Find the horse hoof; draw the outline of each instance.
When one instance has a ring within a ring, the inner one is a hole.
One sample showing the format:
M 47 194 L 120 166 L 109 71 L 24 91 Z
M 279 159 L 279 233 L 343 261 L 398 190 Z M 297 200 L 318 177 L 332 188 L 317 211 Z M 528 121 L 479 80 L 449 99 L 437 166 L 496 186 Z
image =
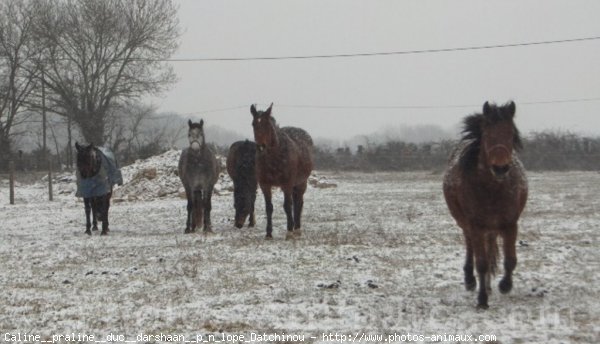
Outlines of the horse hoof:
M 205 229 L 204 231 L 203 229 L 203 234 L 206 235 L 213 235 L 214 233 L 215 232 L 211 229 Z
M 489 306 L 486 302 L 485 304 L 478 304 L 477 307 L 478 310 L 485 310 L 489 309 Z
M 510 292 L 512 288 L 512 281 L 509 279 L 503 278 L 499 283 L 499 289 L 502 294 L 506 294 Z
M 265 240 L 273 240 L 273 236 L 271 234 L 267 234 L 265 237 Z
M 85 233 L 86 234 L 90 236 L 92 235 L 92 232 L 90 230 L 86 230 Z
M 465 287 L 467 291 L 474 291 L 477 285 L 476 280 L 474 276 L 466 276 L 465 279 Z
M 296 239 L 296 236 L 294 232 L 292 231 L 288 231 L 286 234 L 285 240 L 292 240 Z
M 95 226 L 91 229 L 94 231 L 98 231 L 98 228 L 99 227 Z
M 108 234 L 108 230 L 104 231 L 104 229 L 101 233 L 101 236 L 106 236 Z
M 295 229 L 293 232 L 293 234 L 297 237 L 301 237 L 302 235 L 302 230 L 300 229 Z

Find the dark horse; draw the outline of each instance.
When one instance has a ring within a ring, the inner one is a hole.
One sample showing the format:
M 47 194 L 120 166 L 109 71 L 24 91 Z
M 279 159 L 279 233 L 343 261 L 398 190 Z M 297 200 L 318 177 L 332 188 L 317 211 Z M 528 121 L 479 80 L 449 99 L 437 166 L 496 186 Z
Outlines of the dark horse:
M 97 231 L 97 219 L 102 222 L 102 228 L 101 235 L 106 235 L 109 231 L 109 227 L 108 214 L 113 187 L 115 184 L 122 185 L 122 177 L 114 156 L 110 150 L 100 147 L 96 147 L 91 144 L 87 146 L 82 146 L 77 143 L 75 145 L 77 153 L 77 196 L 84 197 L 84 202 L 86 218 L 86 234 L 91 235 L 92 222 L 90 220 L 90 213 L 92 213 L 93 221 L 93 230 Z
M 273 104 L 265 111 L 257 111 L 254 104 L 250 107 L 253 118 L 252 126 L 257 147 L 256 160 L 256 173 L 258 182 L 264 195 L 267 216 L 266 239 L 272 238 L 272 186 L 279 186 L 284 194 L 284 208 L 287 218 L 287 230 L 286 239 L 291 238 L 295 235 L 300 235 L 301 219 L 303 204 L 303 196 L 307 187 L 307 181 L 313 168 L 312 152 L 313 142 L 309 134 L 300 128 L 289 127 L 279 128 L 271 114 Z
M 464 266 L 465 286 L 467 290 L 475 290 L 476 280 L 473 273 L 473 260 L 475 260 L 479 281 L 478 308 L 488 309 L 488 293 L 491 289 L 491 276 L 495 274 L 498 251 L 497 240 L 498 235 L 502 236 L 504 260 L 504 276 L 499 284 L 500 293 L 508 293 L 512 288 L 512 275 L 517 263 L 515 245 L 518 229 L 518 220 L 526 204 L 528 189 L 525 173 L 521 163 L 514 152 L 522 148 L 519 132 L 514 123 L 515 103 L 511 102 L 503 106 L 490 105 L 487 101 L 483 107 L 483 113 L 471 115 L 464 119 L 463 137 L 450 160 L 449 166 L 445 174 L 443 188 L 445 199 L 451 214 L 463 231 L 466 247 L 466 262 Z
M 242 227 L 247 217 L 249 216 L 249 227 L 255 226 L 255 218 L 254 207 L 256 198 L 257 186 L 255 167 L 256 144 L 247 140 L 244 141 L 237 141 L 230 146 L 226 163 L 227 171 L 234 184 L 235 225 L 238 229 Z
M 179 176 L 184 186 L 187 199 L 187 216 L 185 233 L 191 233 L 196 231 L 196 227 L 203 225 L 204 232 L 212 232 L 210 215 L 211 209 L 211 200 L 214 186 L 218 178 L 219 172 L 219 167 L 214 152 L 206 145 L 203 127 L 203 119 L 198 123 L 193 123 L 190 119 L 188 122 L 189 127 L 188 136 L 190 146 L 182 151 L 179 162 L 178 168 Z

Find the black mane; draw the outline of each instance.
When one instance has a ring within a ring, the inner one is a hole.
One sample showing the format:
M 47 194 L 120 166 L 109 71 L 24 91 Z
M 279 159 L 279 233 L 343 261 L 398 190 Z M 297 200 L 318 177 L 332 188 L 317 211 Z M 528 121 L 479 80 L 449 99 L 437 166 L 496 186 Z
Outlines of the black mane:
M 484 113 L 478 113 L 467 116 L 464 120 L 461 140 L 460 142 L 463 147 L 460 158 L 460 163 L 464 168 L 469 169 L 474 168 L 477 164 L 481 146 L 482 130 L 484 124 L 493 125 L 503 121 L 510 121 L 513 126 L 513 149 L 519 152 L 522 148 L 522 140 L 519 131 L 513 122 L 514 114 L 514 103 L 511 102 L 501 106 L 494 104 L 490 104 L 486 102 L 484 106 Z

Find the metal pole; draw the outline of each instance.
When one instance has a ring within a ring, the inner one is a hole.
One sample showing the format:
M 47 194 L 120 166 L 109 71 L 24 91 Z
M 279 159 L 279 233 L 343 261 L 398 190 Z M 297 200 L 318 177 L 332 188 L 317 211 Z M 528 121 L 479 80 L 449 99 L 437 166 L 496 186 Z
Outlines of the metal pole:
M 9 192 L 10 204 L 13 205 L 15 204 L 14 195 L 14 175 L 15 165 L 13 160 L 10 160 L 9 163 Z

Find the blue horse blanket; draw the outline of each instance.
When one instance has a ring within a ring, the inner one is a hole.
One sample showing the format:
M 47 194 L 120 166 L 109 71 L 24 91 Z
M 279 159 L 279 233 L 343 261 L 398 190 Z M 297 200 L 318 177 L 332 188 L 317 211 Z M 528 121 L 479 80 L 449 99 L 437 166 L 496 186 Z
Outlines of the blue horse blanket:
M 77 189 L 76 196 L 86 198 L 102 196 L 112 191 L 112 189 L 115 184 L 122 185 L 123 183 L 122 175 L 116 159 L 112 151 L 104 147 L 96 147 L 101 154 L 101 166 L 99 171 L 95 176 L 88 178 L 82 178 L 78 170 L 76 174 L 77 180 Z

